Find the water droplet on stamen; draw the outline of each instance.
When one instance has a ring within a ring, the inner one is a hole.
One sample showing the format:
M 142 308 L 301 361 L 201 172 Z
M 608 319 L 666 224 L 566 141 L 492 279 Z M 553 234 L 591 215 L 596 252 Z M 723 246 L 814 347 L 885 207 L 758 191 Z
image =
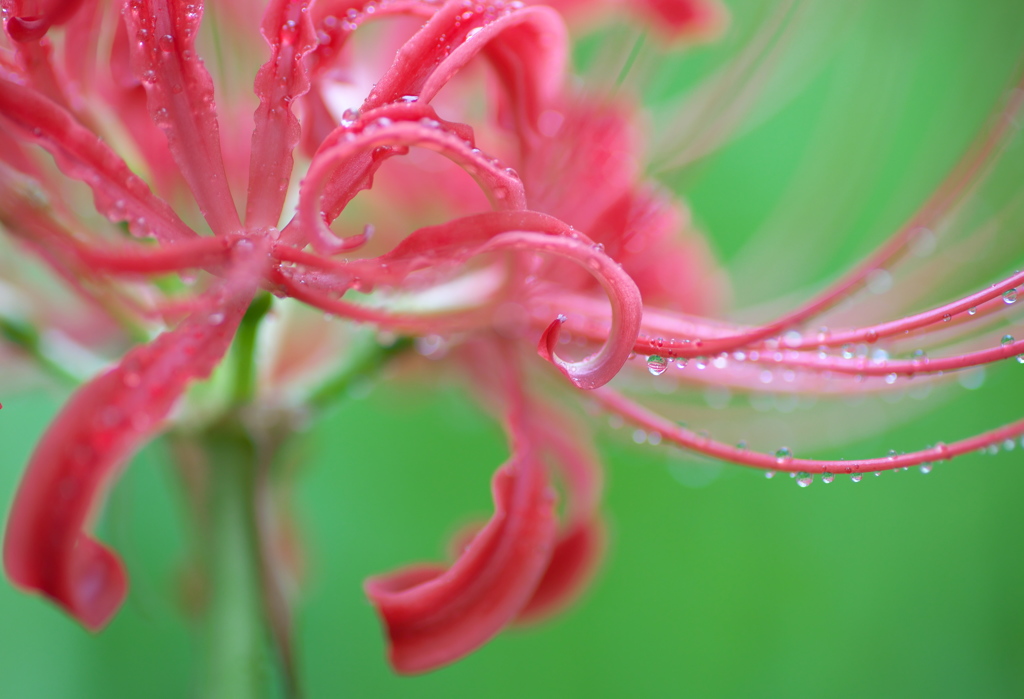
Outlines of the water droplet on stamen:
M 796 476 L 796 482 L 800 487 L 805 488 L 813 483 L 813 476 L 806 472 L 799 472 Z
M 829 472 L 822 472 L 822 482 L 826 484 L 830 484 L 835 480 L 835 475 Z
M 792 451 L 787 447 L 781 447 L 775 452 L 776 462 L 780 464 L 784 464 L 792 460 Z
M 855 474 L 851 474 L 851 481 L 855 483 L 857 483 L 861 482 L 863 476 L 859 473 L 853 473 Z
M 972 307 L 968 309 L 968 314 L 972 316 L 976 314 L 977 313 L 977 309 L 976 307 Z
M 1009 334 L 1005 334 L 1001 339 L 1001 346 L 1007 346 L 1014 343 L 1015 341 L 1014 337 Z
M 1016 288 L 1012 288 L 1004 292 L 1002 296 L 1004 303 L 1008 305 L 1013 304 L 1017 299 L 1018 293 Z
M 768 479 L 772 479 L 776 475 L 776 471 L 770 470 L 765 472 L 765 478 Z
M 929 462 L 925 462 L 919 465 L 919 469 L 922 474 L 927 474 L 932 471 L 933 465 Z

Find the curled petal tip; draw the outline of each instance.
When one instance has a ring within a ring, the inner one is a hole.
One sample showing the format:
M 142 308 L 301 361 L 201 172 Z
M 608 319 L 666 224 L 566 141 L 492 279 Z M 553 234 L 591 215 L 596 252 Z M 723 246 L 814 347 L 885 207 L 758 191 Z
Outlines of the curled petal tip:
M 124 600 L 127 592 L 127 577 L 123 564 L 118 557 L 97 542 L 84 537 L 79 542 L 70 578 L 67 602 L 74 606 L 68 610 L 90 631 L 98 631 L 107 625 Z
M 8 34 L 13 41 L 20 43 L 26 43 L 39 40 L 46 34 L 50 26 L 50 22 L 46 17 L 36 16 L 26 16 L 22 17 L 13 17 L 7 22 L 6 29 Z

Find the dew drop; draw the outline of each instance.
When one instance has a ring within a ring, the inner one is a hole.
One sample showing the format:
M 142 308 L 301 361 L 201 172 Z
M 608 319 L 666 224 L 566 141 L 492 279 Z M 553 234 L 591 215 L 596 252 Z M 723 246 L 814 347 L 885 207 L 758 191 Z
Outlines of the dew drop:
M 694 359 L 695 367 L 699 370 L 704 370 L 707 366 L 707 361 L 706 357 L 699 356 Z
M 776 462 L 780 464 L 784 464 L 788 462 L 792 459 L 792 451 L 787 447 L 781 447 L 775 452 Z
M 783 335 L 782 339 L 784 344 L 788 347 L 796 347 L 801 343 L 802 339 L 801 333 L 795 330 L 790 330 Z
M 1013 336 L 1009 334 L 1007 334 L 1002 337 L 1000 342 L 1002 346 L 1007 346 L 1014 343 L 1015 340 Z
M 773 470 L 769 470 L 765 472 L 765 478 L 768 479 L 773 479 L 777 473 Z
M 895 384 L 897 380 L 898 376 L 896 373 L 891 373 L 886 375 L 884 380 L 886 384 L 891 385 Z
M 796 476 L 796 482 L 800 487 L 805 488 L 813 483 L 813 476 L 806 472 L 798 472 Z
M 932 471 L 933 465 L 929 462 L 925 462 L 919 465 L 919 469 L 922 474 L 927 474 Z
M 859 473 L 855 473 L 851 474 L 851 481 L 855 483 L 857 483 L 861 482 L 863 476 Z
M 888 453 L 887 458 L 890 461 L 894 461 L 898 455 L 896 451 L 891 449 Z
M 855 354 L 855 346 L 851 343 L 847 343 L 842 346 L 841 351 L 841 356 L 845 359 L 850 359 L 854 358 Z
M 658 355 L 650 355 L 647 359 L 647 368 L 650 373 L 655 376 L 659 376 L 667 371 L 668 365 L 668 361 L 664 358 Z
M 943 323 L 944 322 L 950 322 L 951 320 L 951 316 L 948 312 L 942 316 Z
M 1004 292 L 1002 295 L 1003 302 L 1008 305 L 1015 303 L 1018 297 L 1018 293 L 1016 288 L 1012 288 Z
M 822 477 L 822 482 L 826 484 L 830 484 L 835 480 L 835 475 L 829 472 L 823 472 Z
M 972 316 L 976 314 L 977 312 L 977 308 L 975 307 L 970 307 L 968 310 L 968 314 Z
M 687 358 L 678 358 L 675 363 L 676 367 L 679 369 L 683 369 L 687 366 L 688 360 Z

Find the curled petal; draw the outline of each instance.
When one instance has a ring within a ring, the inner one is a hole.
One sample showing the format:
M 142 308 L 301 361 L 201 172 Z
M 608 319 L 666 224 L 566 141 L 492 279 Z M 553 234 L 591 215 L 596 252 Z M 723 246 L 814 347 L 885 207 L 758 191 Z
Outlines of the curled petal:
M 508 210 L 522 209 L 526 207 L 525 192 L 517 174 L 488 158 L 454 130 L 431 118 L 397 121 L 388 116 L 365 123 L 358 132 L 346 132 L 341 140 L 321 150 L 315 157 L 301 187 L 298 215 L 298 226 L 305 240 L 322 254 L 334 254 L 356 247 L 362 240 L 349 241 L 338 239 L 327 225 L 359 190 L 370 186 L 370 177 L 382 158 L 391 153 L 391 149 L 417 145 L 437 151 L 462 167 L 475 178 L 497 209 Z
M 593 576 L 604 550 L 604 530 L 598 509 L 601 490 L 601 473 L 596 457 L 582 440 L 577 438 L 561 416 L 534 407 L 531 425 L 537 436 L 546 446 L 560 476 L 566 496 L 565 522 L 559 534 L 553 554 L 543 576 L 530 600 L 517 616 L 517 622 L 528 623 L 546 618 L 573 601 Z
M 534 233 L 508 233 L 493 239 L 480 252 L 504 249 L 530 250 L 561 256 L 583 265 L 596 277 L 609 297 L 612 319 L 607 341 L 598 352 L 578 361 L 567 361 L 558 356 L 555 351 L 561 326 L 565 319 L 560 317 L 551 323 L 540 340 L 537 353 L 557 367 L 579 388 L 592 389 L 604 385 L 613 378 L 629 357 L 638 334 L 643 314 L 641 297 L 635 283 L 614 261 L 594 246 L 585 244 L 573 239 L 542 235 Z
M 149 344 L 135 348 L 119 364 L 79 389 L 44 435 L 32 457 L 13 506 L 4 541 L 4 563 L 8 576 L 18 585 L 48 596 L 92 631 L 105 626 L 120 605 L 127 589 L 124 567 L 114 553 L 95 540 L 84 529 L 100 497 L 122 463 L 160 428 L 161 423 L 190 381 L 208 376 L 227 350 L 255 288 L 252 271 L 261 261 L 251 258 L 242 266 L 246 273 L 234 276 L 226 290 L 207 296 L 207 306 Z
M 396 670 L 403 673 L 424 672 L 452 662 L 477 648 L 496 634 L 515 617 L 533 593 L 549 562 L 555 535 L 554 501 L 545 481 L 542 467 L 533 451 L 521 444 L 510 461 L 496 473 L 493 481 L 494 515 L 451 567 L 417 566 L 386 576 L 369 579 L 365 585 L 366 592 L 385 622 L 391 643 L 390 658 Z
M 13 4 L 13 16 L 7 21 L 6 28 L 8 35 L 15 41 L 21 43 L 33 42 L 43 38 L 51 26 L 59 25 L 68 21 L 74 14 L 81 4 L 82 0 L 43 0 L 34 4 L 36 9 L 30 14 L 26 14 L 23 7 L 26 3 L 15 0 Z
M 533 594 L 515 620 L 519 623 L 530 623 L 547 618 L 573 601 L 591 579 L 603 552 L 605 536 L 600 520 L 595 517 L 574 523 L 559 534 L 550 561 Z

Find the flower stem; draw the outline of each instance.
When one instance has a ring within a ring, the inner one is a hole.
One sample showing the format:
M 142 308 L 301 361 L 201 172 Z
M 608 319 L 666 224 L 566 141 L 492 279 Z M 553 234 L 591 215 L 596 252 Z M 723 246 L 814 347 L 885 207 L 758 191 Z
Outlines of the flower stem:
M 223 425 L 205 435 L 204 444 L 208 460 L 208 483 L 209 523 L 207 547 L 210 582 L 208 611 L 204 629 L 205 661 L 202 682 L 203 695 L 220 699 L 248 699 L 269 696 L 273 678 L 260 579 L 260 550 L 255 509 L 256 469 L 256 448 L 242 429 Z

